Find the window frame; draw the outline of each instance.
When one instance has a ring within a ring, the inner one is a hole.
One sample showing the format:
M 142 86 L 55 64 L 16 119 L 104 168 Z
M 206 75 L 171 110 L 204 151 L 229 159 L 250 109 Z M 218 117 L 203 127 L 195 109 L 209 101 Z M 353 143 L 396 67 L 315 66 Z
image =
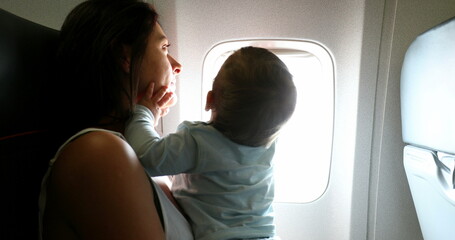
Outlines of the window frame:
M 221 66 L 218 60 L 222 55 L 229 55 L 234 51 L 243 47 L 250 46 L 265 48 L 276 54 L 310 54 L 316 57 L 321 63 L 321 79 L 331 81 L 330 91 L 332 100 L 330 103 L 331 113 L 331 127 L 330 152 L 326 172 L 323 179 L 326 180 L 325 187 L 318 192 L 315 196 L 304 201 L 276 201 L 282 203 L 309 203 L 321 198 L 327 189 L 330 176 L 330 170 L 332 158 L 333 144 L 333 134 L 335 111 L 335 66 L 332 55 L 322 44 L 312 41 L 289 39 L 250 39 L 248 40 L 228 41 L 219 43 L 213 46 L 207 53 L 203 61 L 202 72 L 202 94 L 201 119 L 205 121 L 209 121 L 209 113 L 205 112 L 205 96 L 212 88 L 213 79 Z

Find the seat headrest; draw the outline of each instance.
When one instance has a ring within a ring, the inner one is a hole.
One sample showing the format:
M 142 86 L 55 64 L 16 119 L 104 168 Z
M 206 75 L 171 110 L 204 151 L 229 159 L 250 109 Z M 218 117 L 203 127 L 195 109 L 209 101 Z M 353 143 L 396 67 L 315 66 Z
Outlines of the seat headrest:
M 55 90 L 55 56 L 58 44 L 58 31 L 32 22 L 19 17 L 0 9 L 0 111 L 1 115 L 0 120 L 0 139 L 6 136 L 44 129 L 48 127 L 49 114 L 52 109 L 52 101 L 56 101 L 56 99 L 52 99 L 51 95 Z
M 401 101 L 402 129 L 403 141 L 409 144 L 418 146 L 429 149 L 450 153 L 455 153 L 455 34 L 455 18 L 452 18 L 418 36 L 411 44 L 406 53 L 403 64 L 401 75 Z

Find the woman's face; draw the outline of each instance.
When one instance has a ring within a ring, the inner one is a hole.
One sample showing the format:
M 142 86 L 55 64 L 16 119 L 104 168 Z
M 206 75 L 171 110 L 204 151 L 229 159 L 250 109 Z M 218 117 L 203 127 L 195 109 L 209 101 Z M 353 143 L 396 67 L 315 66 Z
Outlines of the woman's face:
M 181 70 L 181 66 L 168 52 L 168 48 L 170 45 L 160 25 L 156 24 L 153 30 L 149 36 L 145 54 L 141 65 L 139 79 L 138 100 L 142 97 L 151 81 L 155 83 L 154 92 L 156 92 L 164 86 L 167 86 L 170 91 L 174 92 L 176 87 L 176 80 L 175 76 L 179 74 Z M 175 100 L 171 104 L 175 104 Z

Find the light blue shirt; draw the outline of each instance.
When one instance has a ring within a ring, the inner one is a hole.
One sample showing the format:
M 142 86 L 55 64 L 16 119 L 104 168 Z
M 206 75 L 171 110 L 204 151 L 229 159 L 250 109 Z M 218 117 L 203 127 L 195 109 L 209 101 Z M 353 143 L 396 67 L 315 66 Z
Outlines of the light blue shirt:
M 272 204 L 274 192 L 272 158 L 275 150 L 275 143 L 268 147 L 251 147 L 237 144 L 231 141 L 209 124 L 202 122 L 184 122 L 180 124 L 176 133 L 161 138 L 153 126 L 154 118 L 150 110 L 138 104 L 125 132 L 125 137 L 137 154 L 149 174 L 153 176 L 174 175 L 172 189 L 174 196 L 189 217 L 196 240 L 212 240 L 271 237 L 275 235 Z

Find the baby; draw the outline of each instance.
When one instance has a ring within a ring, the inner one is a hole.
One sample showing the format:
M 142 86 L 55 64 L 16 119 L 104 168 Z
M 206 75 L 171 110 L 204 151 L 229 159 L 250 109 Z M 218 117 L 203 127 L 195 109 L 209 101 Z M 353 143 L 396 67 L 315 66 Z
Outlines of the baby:
M 125 135 L 146 169 L 151 176 L 173 175 L 171 191 L 191 222 L 195 239 L 205 240 L 242 239 L 273 239 L 275 235 L 272 203 L 274 196 L 273 167 L 272 159 L 275 151 L 275 141 L 282 127 L 291 116 L 295 108 L 297 94 L 292 77 L 284 63 L 275 55 L 266 49 L 254 47 L 244 47 L 233 53 L 222 66 L 213 83 L 212 90 L 207 93 L 206 110 L 211 110 L 211 118 L 209 122 L 184 122 L 179 125 L 177 132 L 161 138 L 154 128 L 163 112 L 168 110 L 164 107 L 173 95 L 164 88 L 153 94 L 153 85 L 136 107 L 134 114 L 127 127 Z

